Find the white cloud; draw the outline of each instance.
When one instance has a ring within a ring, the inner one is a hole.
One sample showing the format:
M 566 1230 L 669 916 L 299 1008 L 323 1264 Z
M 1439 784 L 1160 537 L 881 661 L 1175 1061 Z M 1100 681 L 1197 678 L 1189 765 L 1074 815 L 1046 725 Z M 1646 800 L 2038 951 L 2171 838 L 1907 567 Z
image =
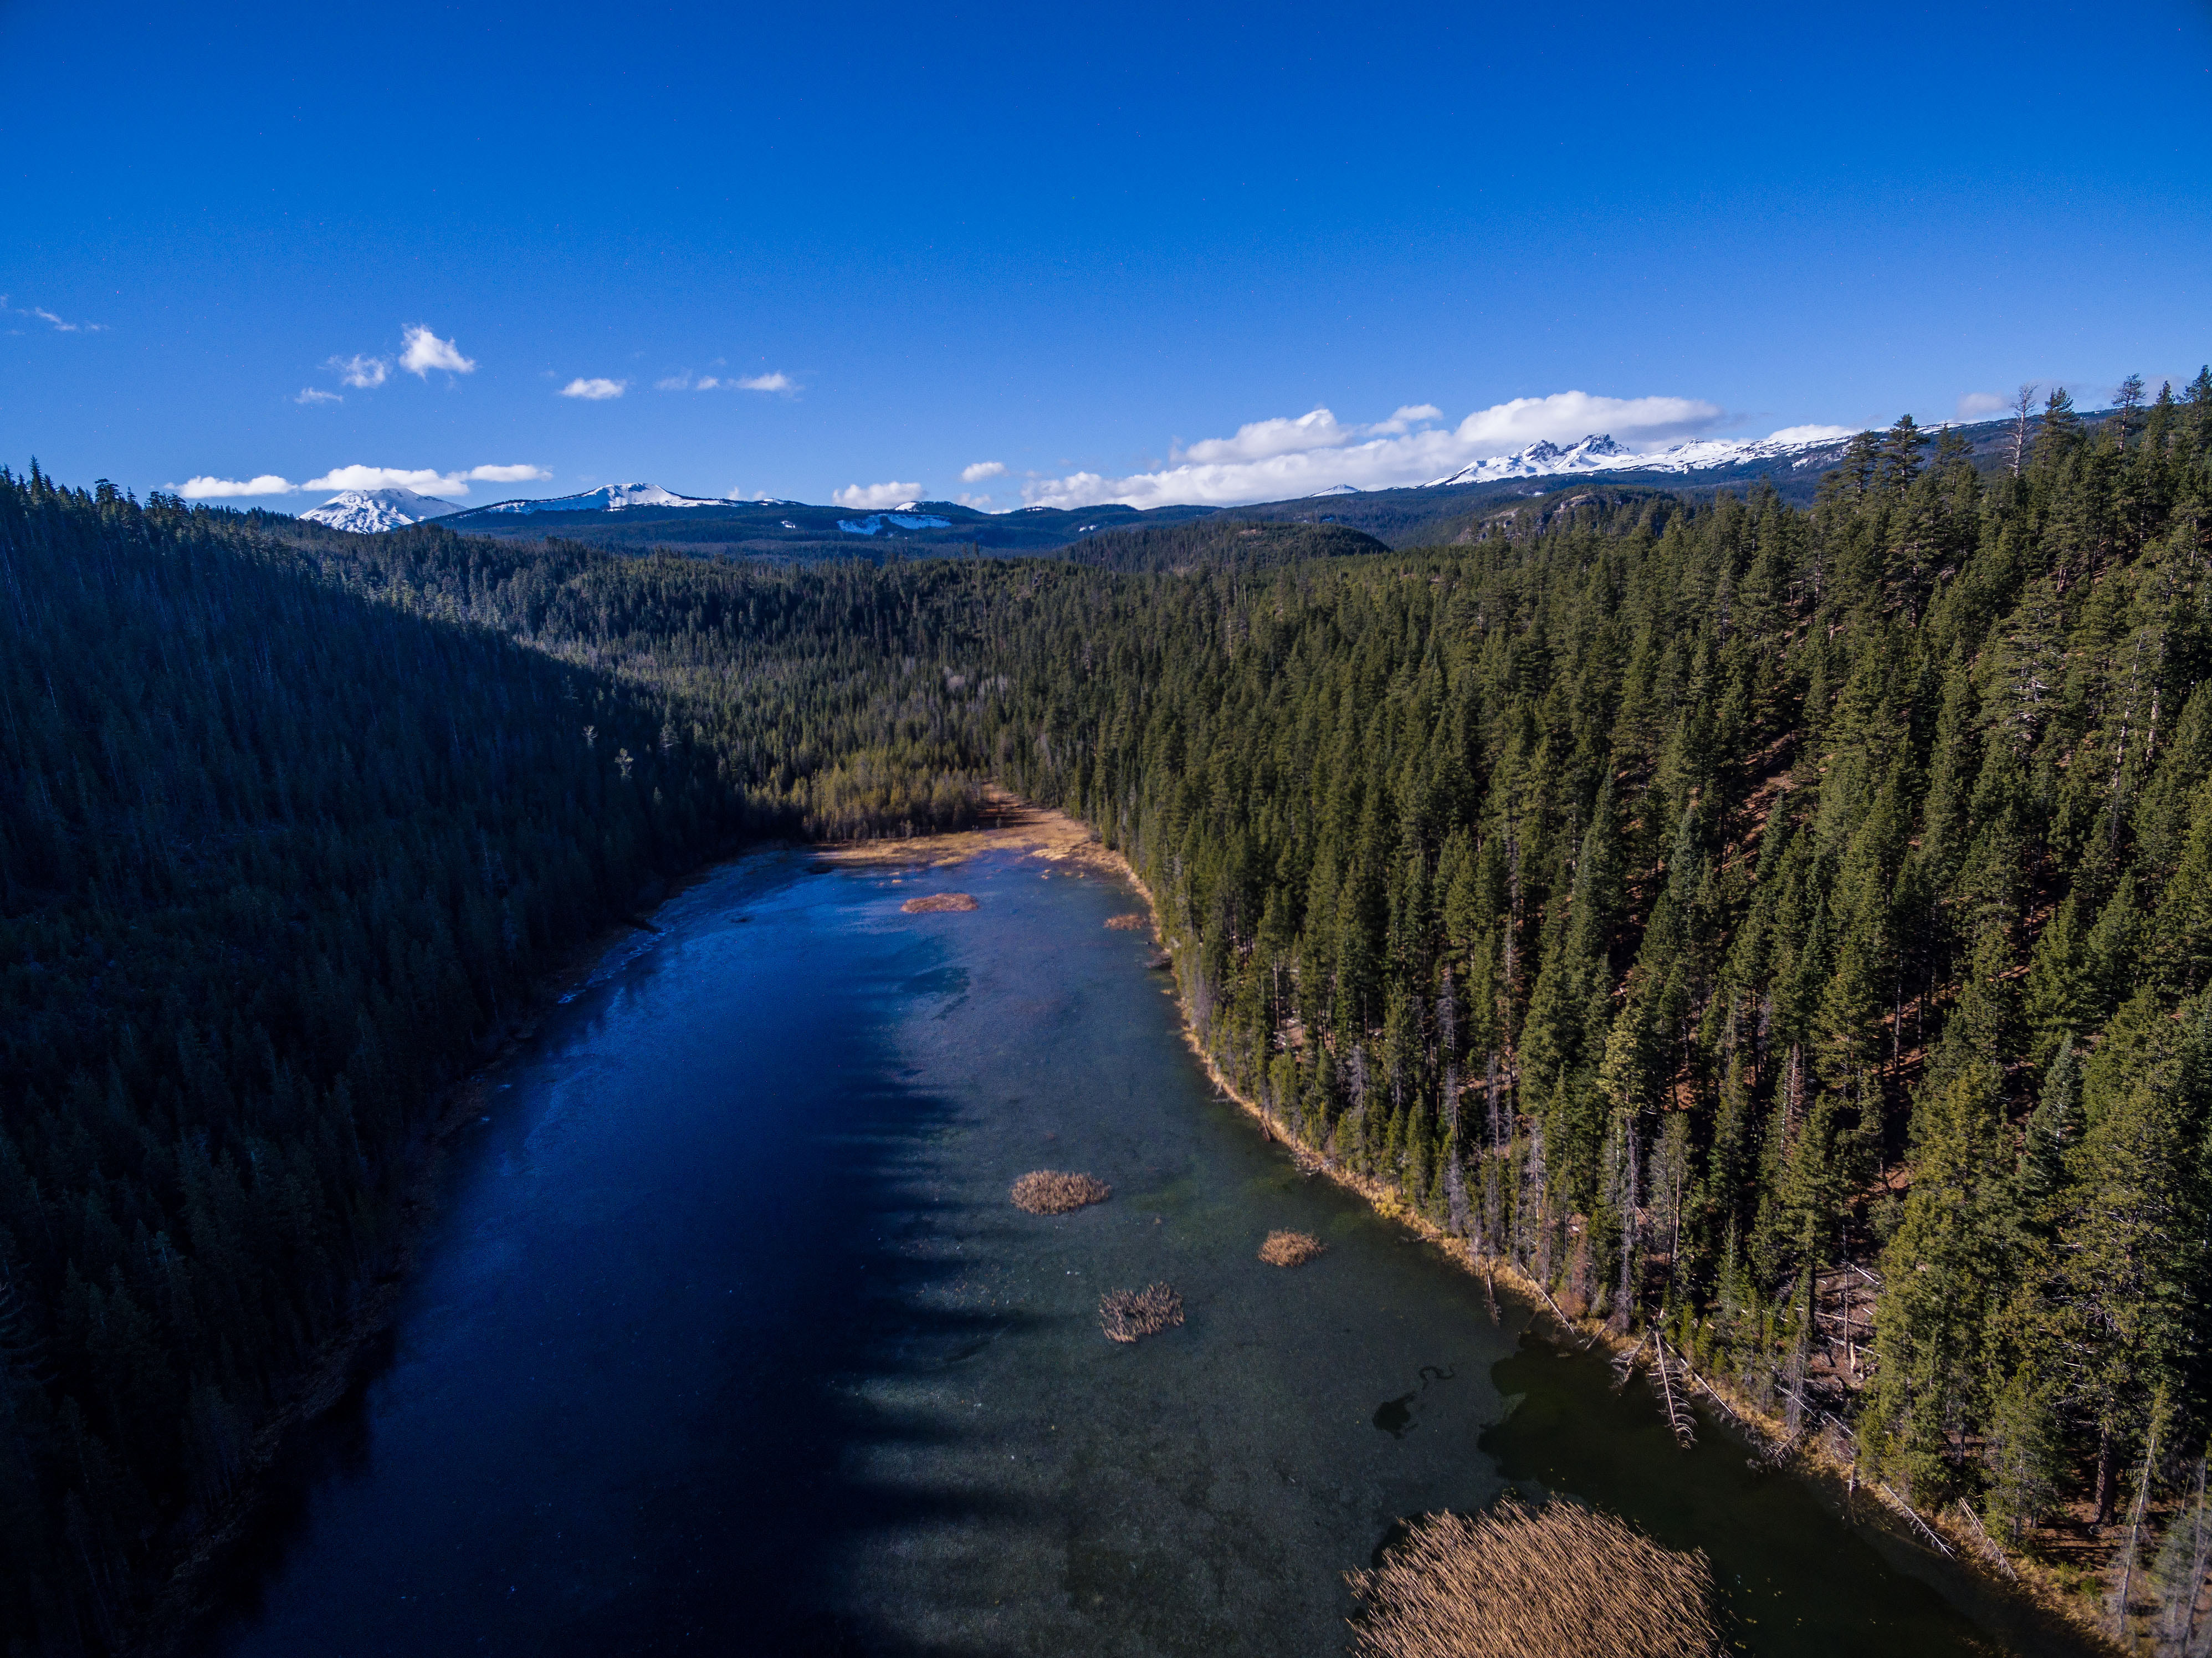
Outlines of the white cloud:
M 957 503 L 978 511 L 990 511 L 993 498 L 989 494 L 972 495 L 963 493 L 955 497 Z
M 264 475 L 243 481 L 196 475 L 181 486 L 173 486 L 176 494 L 188 500 L 206 500 L 272 495 L 295 493 L 300 487 L 276 475 Z
M 834 503 L 849 509 L 875 511 L 895 507 L 918 498 L 923 487 L 919 483 L 892 481 L 867 486 L 855 484 L 833 492 Z
M 1255 462 L 1283 455 L 1341 446 L 1358 434 L 1358 428 L 1344 428 L 1327 408 L 1319 408 L 1296 418 L 1280 417 L 1243 424 L 1232 438 L 1204 440 L 1172 452 L 1177 460 L 1201 464 Z
M 1857 428 L 1825 424 L 1803 424 L 1780 428 L 1768 435 L 1767 441 L 1788 443 L 1804 443 L 1845 439 L 1856 435 Z
M 373 389 L 385 384 L 390 371 L 390 363 L 385 360 L 356 354 L 349 357 L 332 356 L 325 365 L 337 374 L 345 385 L 362 389 Z
M 531 465 L 486 465 L 474 467 L 466 475 L 470 480 L 498 483 L 514 483 L 549 479 L 552 475 L 547 471 Z
M 1184 503 L 1222 505 L 1301 497 L 1340 483 L 1371 489 L 1417 485 L 1449 474 L 1478 460 L 1516 452 L 1540 440 L 1567 443 L 1593 433 L 1607 433 L 1631 447 L 1654 447 L 1708 430 L 1726 418 L 1721 408 L 1704 400 L 1674 397 L 1612 398 L 1571 391 L 1540 398 L 1522 398 L 1474 411 L 1454 427 L 1427 426 L 1442 416 L 1432 404 L 1401 406 L 1389 420 L 1368 426 L 1344 425 L 1328 410 L 1246 423 L 1231 438 L 1206 440 L 1175 450 L 1168 468 L 1115 479 L 1088 471 L 1024 484 L 1023 495 L 1028 504 L 1075 507 L 1114 501 L 1142 507 Z
M 426 326 L 410 325 L 403 330 L 404 345 L 398 366 L 426 380 L 429 370 L 439 369 L 455 374 L 472 373 L 477 365 L 462 355 L 454 341 L 440 339 Z
M 605 400 L 621 397 L 627 389 L 628 382 L 599 377 L 587 378 L 578 377 L 562 388 L 558 394 L 568 398 L 588 400 Z
M 1962 395 L 1957 401 L 1956 410 L 1960 418 L 1970 420 L 1998 413 L 2010 406 L 2010 400 L 2001 394 L 1975 392 Z
M 46 309 L 35 306 L 20 308 L 13 307 L 7 295 L 0 293 L 0 313 L 33 319 L 46 324 L 56 332 L 92 332 L 106 331 L 106 325 L 94 323 L 73 323 Z
M 370 490 L 396 488 L 444 495 L 466 495 L 469 492 L 465 474 L 457 471 L 442 475 L 433 469 L 400 469 L 355 464 L 335 468 L 322 477 L 313 478 L 298 487 L 308 490 Z
M 1007 470 L 1004 464 L 997 461 L 983 461 L 967 465 L 961 473 L 962 481 L 969 483 L 978 483 L 989 478 L 1005 475 Z
M 1370 435 L 1397 434 L 1407 431 L 1412 426 L 1440 421 L 1443 418 L 1443 410 L 1435 404 L 1401 405 L 1388 421 L 1377 423 L 1368 428 Z
M 655 382 L 656 389 L 665 391 L 696 390 L 702 392 L 738 389 L 762 392 L 787 392 L 799 389 L 797 383 L 780 371 L 749 377 L 702 375 L 695 380 L 688 372 L 667 377 Z
M 294 399 L 296 404 L 314 405 L 340 404 L 343 399 L 340 395 L 310 387 L 303 388 Z

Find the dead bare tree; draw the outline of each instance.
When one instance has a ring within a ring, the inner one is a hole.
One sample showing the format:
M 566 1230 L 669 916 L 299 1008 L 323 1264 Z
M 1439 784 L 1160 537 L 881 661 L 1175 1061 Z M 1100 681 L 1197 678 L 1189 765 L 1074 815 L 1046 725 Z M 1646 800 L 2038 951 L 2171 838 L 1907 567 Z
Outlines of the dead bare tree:
M 1625 1386 L 1633 1371 L 1638 1361 L 1651 1338 L 1648 1331 L 1639 1340 L 1636 1346 L 1624 1353 L 1617 1354 L 1610 1362 L 1614 1376 L 1613 1388 L 1616 1392 Z
M 2012 416 L 2012 444 L 2011 472 L 2016 477 L 2022 472 L 2030 433 L 2030 425 L 2036 392 L 2040 389 L 2039 383 L 2029 382 L 2021 384 L 2009 407 Z
M 1910 1523 L 1917 1533 L 1933 1547 L 1947 1558 L 1954 1557 L 1955 1552 L 1938 1532 L 1908 1503 L 1885 1482 L 1877 1482 L 1876 1488 L 1886 1496 L 1893 1505 Z
M 2131 1507 L 2128 1535 L 2123 1555 L 2122 1571 L 2112 1604 L 2115 1637 L 2125 1641 L 2129 1600 L 2137 1560 L 2142 1525 L 2149 1497 L 2164 1411 L 2162 1395 L 2154 1411 L 2143 1456 L 2137 1491 Z
M 1668 1349 L 1663 1339 L 1655 1330 L 1650 1336 L 1654 1351 L 1654 1376 L 1662 1397 L 1663 1412 L 1678 1445 L 1685 1451 L 1693 1448 L 1696 1442 L 1694 1415 L 1687 1402 L 1686 1366 Z
M 2017 1574 L 2010 1561 L 1990 1537 L 1970 1503 L 1963 1497 L 1956 1503 L 1955 1507 L 1980 1546 L 1981 1552 L 2009 1578 L 2017 1578 Z

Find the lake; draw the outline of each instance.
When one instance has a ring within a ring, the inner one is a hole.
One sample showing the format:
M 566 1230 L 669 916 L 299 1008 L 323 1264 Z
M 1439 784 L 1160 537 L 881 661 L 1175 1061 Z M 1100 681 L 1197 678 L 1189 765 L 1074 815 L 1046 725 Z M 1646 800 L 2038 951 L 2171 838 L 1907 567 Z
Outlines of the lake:
M 1402 1518 L 1521 1492 L 1569 1494 L 1712 1558 L 1733 1647 L 1761 1655 L 2081 1651 L 1832 1492 L 1747 1467 L 1745 1449 L 1707 1421 L 1696 1450 L 1679 1451 L 1641 1380 L 1616 1393 L 1602 1359 L 1553 1345 L 1510 1302 L 1494 1325 L 1478 1281 L 1324 1180 L 1308 1178 L 1205 1078 L 1145 935 L 1104 926 L 1138 901 L 1112 877 L 998 852 L 943 871 L 826 865 L 804 852 L 775 852 L 727 865 L 670 901 L 489 1077 L 482 1118 L 448 1158 L 441 1215 L 389 1334 L 345 1403 L 301 1439 L 190 1650 L 230 1658 L 444 1654 L 1336 1654 L 1348 1647 L 1346 1570 L 1368 1565 Z M 1161 1280 L 1182 1292 L 1186 1323 L 1133 1346 L 1107 1341 L 1097 1319 L 1101 1292 Z M 1007 1201 L 1009 1182 L 1038 1167 L 1089 1171 L 1113 1185 L 1111 1201 L 1060 1218 L 1025 1215 Z M 1256 1247 L 1279 1226 L 1318 1234 L 1328 1252 L 1294 1271 L 1262 1265 Z M 948 890 L 976 896 L 972 913 L 903 914 L 902 900 Z

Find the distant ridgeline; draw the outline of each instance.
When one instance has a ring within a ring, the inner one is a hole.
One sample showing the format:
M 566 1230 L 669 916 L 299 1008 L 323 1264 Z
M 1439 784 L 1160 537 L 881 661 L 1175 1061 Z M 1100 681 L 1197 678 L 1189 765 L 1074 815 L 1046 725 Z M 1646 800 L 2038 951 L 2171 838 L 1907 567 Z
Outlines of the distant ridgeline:
M 0 1618 L 20 1651 L 67 1654 L 120 1643 L 185 1539 L 234 1499 L 256 1435 L 392 1259 L 406 1155 L 438 1084 L 461 1072 L 542 970 L 672 874 L 752 835 L 902 834 L 969 822 L 985 778 L 1085 817 L 1152 885 L 1201 1039 L 1227 1074 L 1301 1141 L 1621 1331 L 1658 1327 L 1689 1362 L 1802 1428 L 1853 1442 L 1866 1469 L 1926 1511 L 1963 1498 L 2001 1540 L 2096 1511 L 2109 1582 L 2167 1612 L 2196 1594 L 2201 1461 L 2212 1421 L 2212 374 L 2177 398 L 2134 399 L 2094 425 L 2055 399 L 2014 465 L 1900 425 L 1849 444 L 1809 504 L 1573 480 L 1540 500 L 1462 500 L 1430 549 L 1388 551 L 1351 528 L 1259 513 L 1102 527 L 1065 557 L 779 563 L 464 534 L 437 522 L 374 536 L 0 477 Z

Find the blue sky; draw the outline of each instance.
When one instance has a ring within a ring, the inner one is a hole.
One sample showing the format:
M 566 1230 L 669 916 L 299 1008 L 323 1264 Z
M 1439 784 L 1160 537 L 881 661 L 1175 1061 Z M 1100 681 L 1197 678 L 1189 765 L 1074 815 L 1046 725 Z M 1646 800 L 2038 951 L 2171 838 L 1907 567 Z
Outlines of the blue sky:
M 691 494 L 1038 501 L 1266 498 L 1331 481 L 1379 485 L 1530 440 L 1609 428 L 1632 444 L 1959 416 L 1962 399 L 2061 380 L 2093 402 L 2126 373 L 2181 379 L 2212 355 L 2212 14 L 2204 0 L 1863 10 L 1761 6 L 1097 7 L 394 5 L 363 9 L 0 1 L 0 149 L 13 197 L 0 249 L 0 462 L 132 487 L 398 477 L 471 503 L 637 478 Z M 327 486 L 229 500 L 300 510 Z

